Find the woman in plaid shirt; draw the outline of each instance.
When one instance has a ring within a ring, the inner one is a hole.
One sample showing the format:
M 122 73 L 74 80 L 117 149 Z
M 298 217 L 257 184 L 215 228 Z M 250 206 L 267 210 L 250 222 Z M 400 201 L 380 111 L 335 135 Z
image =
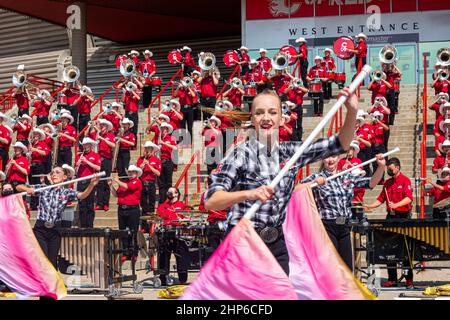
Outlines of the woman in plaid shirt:
M 281 100 L 273 91 L 264 91 L 256 96 L 253 101 L 251 111 L 251 120 L 255 130 L 255 135 L 231 151 L 219 164 L 216 173 L 212 175 L 212 183 L 205 195 L 205 210 L 223 210 L 231 207 L 228 217 L 228 232 L 244 215 L 254 202 L 258 200 L 262 202 L 262 206 L 252 218 L 255 229 L 267 245 L 285 272 L 289 274 L 289 258 L 282 231 L 282 227 L 286 214 L 286 208 L 294 189 L 295 180 L 298 169 L 307 164 L 333 155 L 342 153 L 348 149 L 354 133 L 358 102 L 355 94 L 350 94 L 347 87 L 340 92 L 348 97 L 345 105 L 347 109 L 346 118 L 340 133 L 329 138 L 321 139 L 310 145 L 299 159 L 296 164 L 285 176 L 276 189 L 268 186 L 284 164 L 291 158 L 301 145 L 301 142 L 278 142 L 278 130 L 282 122 Z
M 353 268 L 352 261 L 352 252 L 350 234 L 350 228 L 348 224 L 352 214 L 351 209 L 355 188 L 374 188 L 383 177 L 386 162 L 381 153 L 376 155 L 378 166 L 372 177 L 363 177 L 356 172 L 352 171 L 337 178 L 327 181 L 326 179 L 338 173 L 338 167 L 339 157 L 335 155 L 322 160 L 321 168 L 319 172 L 311 175 L 303 180 L 301 184 L 309 185 L 315 182 L 319 185 L 313 188 L 312 191 L 324 226 L 331 240 L 344 261 L 351 269 Z

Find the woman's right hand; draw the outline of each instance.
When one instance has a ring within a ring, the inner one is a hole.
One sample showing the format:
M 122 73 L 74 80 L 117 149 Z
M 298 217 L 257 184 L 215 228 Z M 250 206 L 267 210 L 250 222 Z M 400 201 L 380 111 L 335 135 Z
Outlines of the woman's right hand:
M 315 179 L 315 182 L 319 185 L 324 185 L 326 182 L 326 178 L 324 177 L 319 177 Z
M 246 196 L 247 200 L 258 200 L 262 202 L 263 203 L 265 203 L 274 196 L 274 188 L 271 187 L 266 185 L 259 187 L 255 189 L 246 191 Z

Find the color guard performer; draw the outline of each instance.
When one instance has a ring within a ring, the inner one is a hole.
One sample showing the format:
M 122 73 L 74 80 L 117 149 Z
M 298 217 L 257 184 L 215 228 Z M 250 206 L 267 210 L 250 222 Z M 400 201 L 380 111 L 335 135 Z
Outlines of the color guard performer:
M 117 171 L 119 176 L 126 176 L 126 168 L 128 168 L 130 163 L 130 150 L 135 149 L 137 141 L 136 136 L 130 130 L 134 125 L 133 121 L 125 117 L 122 123 L 122 128 L 123 132 L 121 137 L 115 137 L 120 140 L 115 142 L 119 144 L 119 149 L 117 157 Z
M 316 56 L 314 59 L 315 66 L 311 67 L 306 78 L 310 85 L 315 82 L 320 83 L 322 88 L 327 79 L 325 69 L 322 64 L 323 60 L 321 56 Z M 323 116 L 323 92 L 322 90 L 314 92 L 313 93 L 312 88 L 310 88 L 310 94 L 314 94 L 313 98 L 314 108 L 314 116 L 319 117 Z
M 139 66 L 139 70 L 145 80 L 144 85 L 142 89 L 142 106 L 144 109 L 148 108 L 150 103 L 152 100 L 152 89 L 151 81 L 152 77 L 156 74 L 156 66 L 154 60 L 150 58 L 153 57 L 153 53 L 149 50 L 144 51 L 145 60 L 140 62 Z
M 161 163 L 162 161 L 161 173 L 159 181 L 159 188 L 160 186 L 159 194 L 160 196 L 159 203 L 163 203 L 166 198 L 166 194 L 168 190 L 172 184 L 172 178 L 174 167 L 173 159 L 176 157 L 177 145 L 174 137 L 171 136 L 173 129 L 172 125 L 168 123 L 162 123 L 160 126 L 161 134 L 158 141 L 158 145 L 160 146 L 161 154 Z
M 61 130 L 58 134 L 59 144 L 57 159 L 58 166 L 62 166 L 63 164 L 67 164 L 72 166 L 72 148 L 77 141 L 77 132 L 74 126 L 72 126 L 74 120 L 71 114 L 67 113 L 61 113 L 61 121 L 62 125 Z
M 85 137 L 82 142 L 82 147 L 83 151 L 79 156 L 77 154 L 75 171 L 77 178 L 88 176 L 99 172 L 101 168 L 101 158 L 99 154 L 93 151 L 98 142 L 88 137 Z M 84 228 L 93 228 L 94 226 L 95 213 L 94 208 L 95 196 L 95 192 L 91 192 L 88 197 L 79 201 L 78 203 L 79 217 L 79 227 Z M 88 188 L 89 182 L 87 181 L 81 181 L 77 183 L 77 189 L 80 193 Z

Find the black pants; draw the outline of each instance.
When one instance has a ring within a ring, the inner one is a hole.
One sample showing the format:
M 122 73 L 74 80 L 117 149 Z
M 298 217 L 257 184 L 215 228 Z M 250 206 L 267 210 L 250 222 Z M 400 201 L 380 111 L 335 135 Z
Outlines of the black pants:
M 395 97 L 395 102 L 394 104 L 395 108 L 395 112 L 398 112 L 398 108 L 399 94 L 400 93 L 398 90 L 397 93 L 396 91 L 394 95 Z
M 377 144 L 373 145 L 371 149 L 372 149 L 372 156 L 370 157 L 374 157 L 376 154 L 381 153 L 385 153 L 386 151 L 384 144 Z M 372 167 L 373 173 L 377 170 L 378 166 L 377 162 L 375 160 L 372 164 Z M 383 175 L 383 180 L 384 178 L 384 173 Z M 388 160 L 387 158 L 386 160 Z
M 130 242 L 130 239 L 126 238 L 122 240 L 123 249 L 127 249 L 131 250 L 125 255 L 129 258 L 133 257 L 137 257 L 138 252 L 137 239 L 137 233 L 139 229 L 139 225 L 141 213 L 140 207 L 138 205 L 136 206 L 124 208 L 123 206 L 119 205 L 118 208 L 118 218 L 119 230 L 124 230 L 127 228 L 133 232 L 134 241 L 134 245 L 132 249 Z
M 80 114 L 79 113 L 78 119 L 78 123 L 77 132 L 80 133 L 88 124 L 91 119 L 90 114 L 84 113 Z
M 372 157 L 372 151 L 371 147 L 364 147 L 366 148 L 362 148 L 358 154 L 358 158 L 361 159 L 362 162 L 364 162 L 371 159 Z M 363 168 L 366 172 L 366 176 L 371 176 L 372 174 L 370 166 L 370 164 L 363 167 Z
M 44 172 L 42 173 L 50 173 L 52 169 L 52 162 L 53 156 L 52 158 L 53 151 L 49 152 L 46 158 L 46 161 L 42 164 L 44 164 Z
M 156 195 L 156 182 L 154 181 L 149 181 L 147 182 L 143 182 L 143 186 L 141 194 L 141 206 L 143 214 L 144 215 L 149 215 L 154 213 L 155 211 Z M 150 226 L 148 222 L 143 220 L 141 224 L 141 228 L 145 230 L 148 233 L 150 230 Z
M 161 174 L 159 178 L 159 203 L 163 203 L 166 199 L 166 194 L 168 190 L 172 185 L 172 178 L 174 166 L 172 161 L 170 160 L 162 160 Z
M 201 105 L 203 117 L 203 120 L 205 120 L 211 117 L 212 115 L 203 111 L 203 108 L 207 107 L 208 108 L 215 108 L 216 102 L 216 97 L 202 97 L 201 100 Z
M 393 125 L 395 121 L 395 112 L 397 111 L 395 105 L 395 91 L 392 89 L 388 89 L 386 95 L 386 99 L 388 104 L 389 110 L 390 108 L 391 113 L 389 116 L 389 125 Z
M 169 239 L 165 240 L 161 246 L 161 249 L 158 253 L 158 271 L 160 275 L 161 283 L 163 286 L 167 285 L 166 280 L 166 275 L 169 274 L 170 268 L 170 257 L 172 253 L 175 255 L 176 261 L 176 266 L 179 280 L 181 284 L 187 283 L 188 273 L 187 273 L 189 266 L 189 250 L 185 242 L 174 237 L 170 237 Z
M 343 260 L 351 270 L 353 270 L 352 255 L 351 241 L 350 234 L 350 229 L 348 225 L 337 225 L 334 220 L 322 220 L 322 221 L 330 239 Z
M 324 98 L 326 99 L 330 99 L 332 96 L 332 81 L 327 81 L 323 83 L 324 91 Z
M 433 219 L 446 219 L 447 217 L 447 211 L 439 208 L 433 208 L 433 212 L 432 215 Z M 450 216 L 449 217 L 450 219 Z
M 384 146 L 385 150 L 388 150 L 388 143 L 390 135 L 390 130 L 386 131 L 384 131 Z
M 308 64 L 309 64 L 307 59 L 303 60 L 300 60 L 300 64 L 301 76 L 302 81 L 305 87 L 307 88 L 309 87 L 308 82 L 306 78 L 308 73 Z
M 2 161 L 1 165 L 1 169 L 0 169 L 2 172 L 6 168 L 6 164 L 9 158 L 9 156 L 7 151 L 8 150 L 4 148 L 0 148 L 0 157 Z
M 29 115 L 29 108 L 18 108 L 18 116 L 20 116 L 20 117 L 24 115 L 24 114 Z
M 136 112 L 126 112 L 125 115 L 125 117 L 133 121 L 134 125 L 131 129 L 130 127 L 130 132 L 134 133 L 137 138 L 138 134 L 137 136 L 138 129 L 138 126 L 139 122 L 138 113 Z
M 76 129 L 78 126 L 78 106 L 73 104 L 68 104 L 66 107 L 66 108 L 70 113 L 74 119 L 74 122 L 72 124 Z
M 43 124 L 49 123 L 49 121 L 48 116 L 37 116 L 36 122 L 36 126 L 39 126 Z
M 43 220 L 37 220 L 35 225 L 33 229 L 35 236 L 41 247 L 44 253 L 55 268 L 56 268 L 57 264 L 57 258 L 59 253 L 61 242 L 61 237 L 59 229 L 57 225 L 53 228 L 46 228 Z
M 181 106 L 181 110 L 183 115 L 183 119 L 181 122 L 181 127 L 182 129 L 186 129 L 186 125 L 189 133 L 191 137 L 191 143 L 192 145 L 193 133 L 194 111 L 192 106 L 188 105 Z
M 100 182 L 99 180 L 97 187 L 96 200 L 96 204 L 103 207 L 104 206 L 109 206 L 110 194 L 110 189 L 108 185 L 107 180 L 101 180 Z M 112 159 L 102 158 L 101 165 L 101 171 L 105 171 L 106 175 L 103 177 L 110 177 L 111 173 Z
M 360 58 L 362 60 L 361 67 L 362 69 L 366 63 L 366 59 L 365 57 L 359 58 L 360 57 L 355 57 L 355 66 L 356 72 L 358 72 L 359 62 Z
M 82 228 L 93 228 L 94 226 L 95 212 L 94 207 L 95 197 L 95 193 L 91 192 L 87 198 L 78 201 L 79 221 L 79 226 Z M 80 192 L 84 191 L 88 186 L 90 182 L 86 180 L 78 182 L 77 187 L 77 191 Z
M 210 223 L 210 227 L 207 230 L 208 246 L 212 248 L 214 251 L 218 247 L 224 238 L 224 232 L 219 229 L 217 221 L 212 223 Z
M 126 176 L 126 168 L 127 170 L 130 163 L 130 150 L 128 150 L 120 149 L 118 153 L 117 164 L 116 163 L 117 172 L 119 176 Z
M 296 140 L 293 141 L 302 141 L 303 129 L 302 123 L 303 119 L 303 111 L 302 106 L 303 105 L 299 104 L 292 110 L 296 113 L 297 113 L 296 128 L 294 128 L 294 131 L 296 131 L 296 135 L 294 135 Z
M 320 92 L 316 94 L 318 95 L 312 98 L 313 99 L 314 109 L 314 113 L 315 115 L 319 114 L 323 114 L 323 104 L 324 106 L 323 99 L 323 94 L 324 93 Z
M 183 70 L 184 76 L 191 76 L 192 72 L 195 70 L 195 67 L 191 66 L 189 66 L 183 65 Z
M 67 164 L 70 166 L 72 166 L 72 151 L 71 147 L 65 147 L 63 148 L 59 148 L 59 151 L 57 157 L 57 164 L 58 166 L 62 166 L 63 164 Z
M 241 65 L 241 78 L 244 77 L 247 72 L 250 72 L 250 69 L 248 65 Z
M 152 86 L 149 84 L 145 84 L 142 89 L 142 105 L 144 108 L 148 108 L 150 103 L 152 100 Z
M 33 177 L 33 175 L 45 174 L 45 168 L 44 163 L 40 162 L 35 162 L 31 164 L 30 171 L 29 181 L 31 185 L 40 184 L 40 178 L 38 177 Z M 39 200 L 39 196 L 31 196 L 30 206 L 31 210 L 36 210 L 38 206 Z
M 399 281 L 398 280 L 397 269 L 397 264 L 394 262 L 390 263 L 387 263 L 388 271 L 387 269 L 388 275 L 388 281 L 395 282 Z M 386 217 L 386 219 L 390 219 L 399 218 L 405 219 L 410 218 L 410 213 L 408 212 L 406 213 L 395 213 L 395 215 L 390 215 L 389 213 Z M 405 275 L 405 279 L 408 280 L 413 280 L 413 272 L 412 268 L 408 268 L 406 271 Z M 406 266 L 410 266 L 412 262 L 409 259 L 409 258 L 408 254 L 405 254 L 403 265 Z

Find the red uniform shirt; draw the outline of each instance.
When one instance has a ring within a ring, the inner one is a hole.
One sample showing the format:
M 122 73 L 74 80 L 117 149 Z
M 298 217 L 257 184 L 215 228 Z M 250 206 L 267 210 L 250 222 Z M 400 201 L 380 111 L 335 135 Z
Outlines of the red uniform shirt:
M 372 125 L 373 139 L 372 138 L 373 144 L 384 144 L 384 130 L 382 125 L 380 124 L 374 124 L 376 125 Z
M 157 157 L 153 155 L 147 159 L 149 165 L 146 164 L 143 168 L 142 167 L 142 165 L 145 159 L 145 156 L 140 157 L 137 162 L 137 166 L 143 169 L 143 173 L 141 177 L 141 181 L 144 182 L 152 181 L 156 181 L 156 176 L 153 172 L 149 167 L 150 164 L 154 169 L 155 169 L 161 172 L 161 160 Z
M 216 222 L 217 221 L 222 221 L 227 220 L 227 211 L 221 210 L 208 210 L 208 215 L 207 222 L 212 223 Z M 201 196 L 200 204 L 199 206 L 199 210 L 203 211 L 207 211 L 206 210 L 204 206 L 204 202 L 205 192 L 203 192 Z
M 288 132 L 284 126 L 280 126 L 279 129 L 279 141 L 282 142 L 290 141 L 291 140 L 291 136 Z M 291 129 L 292 129 L 290 125 L 288 124 L 285 125 Z
M 289 101 L 297 105 L 302 105 L 303 101 L 303 98 L 305 94 L 306 93 L 299 88 L 292 88 L 287 92 L 287 96 L 288 100 Z
M 429 108 L 430 109 L 434 111 L 435 111 L 435 119 L 437 119 L 441 116 L 440 111 L 441 104 L 437 103 L 432 104 Z
M 120 187 L 116 190 L 118 201 L 118 205 L 120 205 L 135 206 L 140 205 L 142 188 L 142 183 L 140 179 L 138 178 L 134 178 L 136 179 L 132 179 L 128 182 L 124 182 L 127 184 L 127 189 Z
M 16 93 L 14 96 L 14 97 L 16 101 L 17 107 L 20 109 L 28 109 L 29 107 L 29 102 L 28 98 L 26 94 L 22 92 L 23 93 Z
M 32 128 L 30 124 L 26 123 L 22 123 L 23 127 L 24 126 L 26 127 L 24 128 L 19 124 L 14 125 L 13 130 L 17 132 L 17 140 L 28 140 L 31 129 Z
M 220 129 L 213 129 L 205 127 L 202 131 L 202 135 L 204 136 L 205 140 L 205 147 L 218 147 L 221 145 L 222 141 L 222 133 Z
M 176 114 L 172 111 L 168 112 L 162 112 L 162 113 L 170 118 L 170 123 L 172 126 L 174 130 L 180 129 L 181 125 L 181 122 L 183 118 L 183 114 L 180 112 L 179 111 L 180 115 L 181 113 L 182 119 L 179 119 Z
M 338 167 L 337 167 L 339 171 L 348 169 L 356 166 L 362 163 L 362 160 L 356 157 L 352 157 L 347 159 L 344 158 L 339 160 L 338 165 Z M 363 200 L 366 190 L 365 188 L 354 188 L 354 196 L 352 200 L 352 202 L 363 202 Z
M 392 71 L 388 71 L 390 72 L 385 72 L 386 76 L 386 79 L 385 79 L 392 87 L 393 90 L 396 85 L 395 80 L 400 79 L 400 74 L 398 72 Z
M 133 55 L 135 56 L 133 56 L 129 59 L 133 60 L 133 61 L 135 65 L 135 66 L 139 66 L 139 58 L 138 60 L 137 56 Z
M 236 88 L 232 88 L 228 94 L 228 101 L 232 103 L 234 107 L 240 107 L 242 102 L 242 93 Z
M 389 116 L 386 112 L 381 106 L 377 105 L 372 108 L 372 113 L 376 112 L 374 111 L 379 111 L 383 116 L 383 118 L 381 120 L 382 123 L 388 124 L 389 120 Z
M 361 137 L 363 139 L 370 142 L 372 137 L 371 136 L 371 131 L 367 126 L 364 126 L 357 128 L 356 135 Z M 360 141 L 359 146 L 361 150 L 367 148 L 367 146 L 361 142 Z
M 120 150 L 131 150 L 135 148 L 136 144 L 136 138 L 135 134 L 128 130 L 129 131 L 124 132 L 122 136 L 122 139 L 133 143 L 133 146 L 127 144 L 123 142 L 120 142 Z
M 114 149 L 107 145 L 105 141 L 98 139 L 98 147 L 99 155 L 103 158 L 112 159 L 112 150 Z M 99 136 L 100 136 L 111 142 L 115 143 L 115 136 L 113 133 L 109 132 L 104 132 L 106 133 L 100 133 Z M 89 135 L 89 137 L 95 141 L 96 139 L 96 132 L 94 129 Z
M 434 88 L 435 90 L 435 95 L 438 95 L 440 92 L 449 93 L 449 86 L 450 82 L 447 80 L 443 81 L 440 80 L 436 81 Z
M 190 91 L 184 87 L 180 87 L 182 88 L 178 89 L 176 97 L 177 96 L 179 99 L 180 105 L 183 106 L 187 105 L 191 106 L 193 103 L 193 96 L 191 96 Z
M 217 119 L 218 117 L 221 122 L 221 124 L 220 128 L 223 129 L 229 128 L 234 126 L 230 118 L 220 115 L 216 115 Z
M 125 94 L 124 104 L 124 108 L 126 112 L 136 112 L 138 111 L 139 103 L 139 99 L 134 96 L 131 92 L 127 91 Z
M 299 53 L 303 54 L 303 57 L 298 58 L 301 60 L 307 60 L 308 56 L 308 49 L 306 44 L 302 44 L 299 48 Z
M 27 173 L 26 175 L 24 174 L 20 171 L 19 170 L 16 165 L 11 165 L 10 169 L 8 171 L 6 180 L 9 182 L 17 182 L 26 183 L 27 179 L 27 175 L 31 174 L 30 173 L 30 164 L 28 159 L 25 155 L 21 155 L 20 157 L 14 158 L 15 162 L 21 167 L 25 169 Z M 11 159 L 7 161 L 7 165 L 10 163 Z
M 369 90 L 372 91 L 371 102 L 373 104 L 375 100 L 376 97 L 382 97 L 386 98 L 387 87 L 385 83 L 380 81 L 381 82 L 374 82 Z
M 0 148 L 7 149 L 8 149 L 12 141 L 12 138 L 11 133 L 4 125 L 0 125 L 0 136 L 8 141 L 7 144 L 0 142 Z
M 151 82 L 151 78 L 149 77 L 152 72 L 156 71 L 156 66 L 154 60 L 150 59 L 146 59 L 145 61 L 141 61 L 139 65 L 139 70 L 143 75 L 147 72 L 148 76 L 146 77 L 145 78 L 145 82 L 146 84 L 150 84 Z
M 297 123 L 296 121 L 298 118 L 298 114 L 295 112 L 291 111 L 290 114 L 290 121 L 288 123 L 289 126 L 293 128 L 296 128 L 297 127 Z
M 365 41 L 360 41 L 356 49 L 359 53 L 355 54 L 356 57 L 365 58 L 367 54 L 367 47 Z M 361 67 L 363 67 L 362 65 Z
M 388 195 L 389 201 L 393 203 L 397 203 L 407 197 L 413 200 L 412 190 L 411 183 L 410 179 L 405 176 L 401 173 L 397 177 L 393 177 L 385 181 L 382 192 L 380 194 L 377 199 L 378 201 L 387 203 L 386 198 L 386 189 Z M 402 212 L 411 212 L 411 203 L 401 207 L 399 207 L 394 210 L 390 209 L 386 204 L 387 211 Z
M 49 115 L 49 111 L 52 105 L 52 103 L 48 101 L 44 100 L 38 100 L 34 102 L 34 106 L 36 110 L 35 115 L 38 116 L 47 116 Z
M 47 156 L 50 152 L 51 150 L 48 146 L 44 141 L 38 141 L 33 144 L 33 148 L 35 148 L 37 149 L 45 152 L 45 155 L 41 155 L 34 151 L 32 152 L 31 157 L 31 162 L 34 163 L 39 162 L 37 163 L 42 163 L 47 161 Z
M 441 130 L 440 125 L 441 121 L 442 122 L 446 120 L 441 116 L 440 117 L 436 119 L 433 131 L 433 134 L 437 136 L 440 135 L 445 136 L 445 132 Z M 445 126 L 443 126 L 444 128 L 445 131 Z M 449 131 L 450 133 L 450 130 Z
M 71 125 L 68 124 L 63 130 L 62 128 L 62 133 L 66 134 L 67 135 L 76 139 L 77 137 L 77 132 L 75 128 Z M 63 137 L 61 136 L 59 139 L 59 146 L 62 147 L 72 147 L 74 143 L 73 141 L 68 139 L 69 138 Z
M 212 76 L 207 76 L 209 77 L 203 77 L 201 83 L 200 82 L 201 93 L 201 97 L 216 97 L 217 90 L 217 86 L 214 84 Z
M 268 70 L 271 69 L 272 65 L 271 63 L 271 59 L 267 57 L 260 57 L 256 60 L 259 61 L 259 65 L 264 72 L 267 73 Z
M 176 226 L 181 225 L 181 223 L 175 222 L 171 222 L 171 220 L 177 220 L 182 219 L 185 217 L 183 215 L 175 213 L 181 210 L 185 210 L 185 206 L 183 202 L 177 201 L 174 203 L 170 203 L 170 200 L 167 200 L 163 203 L 158 205 L 157 212 L 164 220 L 163 225 L 171 225 Z
M 120 122 L 121 120 L 117 114 L 113 112 L 109 112 L 111 113 L 104 114 L 103 113 L 102 118 L 111 122 L 113 126 L 113 131 L 115 132 L 119 131 L 120 127 Z
M 287 75 L 276 75 L 272 77 L 271 80 L 273 82 L 275 91 L 279 94 L 283 94 L 285 90 L 289 85 L 290 81 L 290 77 Z
M 152 138 L 152 142 L 156 144 L 158 142 L 158 138 L 160 133 L 159 127 L 158 125 L 154 125 L 149 128 L 149 133 L 152 132 L 154 132 L 154 137 Z
M 325 68 L 327 71 L 331 71 L 335 69 L 336 67 L 334 58 L 330 57 L 324 57 L 324 62 Z
M 172 157 L 172 151 L 176 151 L 165 145 L 161 145 L 161 160 L 170 160 Z M 166 143 L 167 143 L 173 146 L 176 146 L 176 143 L 175 138 L 169 135 L 164 136 L 166 137 L 161 137 L 161 140 Z
M 256 68 L 246 72 L 246 73 L 243 79 L 248 83 L 253 82 L 258 82 L 262 81 L 262 75 L 263 77 L 262 71 L 260 68 Z
M 434 187 L 427 192 L 428 196 L 433 196 L 434 198 L 434 204 L 435 204 L 450 197 L 450 181 L 447 181 L 447 182 L 439 180 L 438 182 L 437 180 L 437 184 L 444 187 L 444 190 L 442 191 Z
M 244 65 L 244 66 L 249 64 L 250 60 L 250 58 L 246 52 L 242 52 L 244 53 L 241 53 L 242 58 L 241 61 L 246 63 L 241 64 Z
M 442 169 L 445 165 L 445 153 L 444 155 L 438 156 L 434 157 L 432 169 L 435 171 Z M 450 159 L 449 157 L 447 165 L 448 164 L 450 163 Z
M 82 96 L 84 97 L 81 97 L 79 102 L 78 103 L 78 112 L 81 114 L 90 114 L 91 112 L 91 102 L 86 96 Z
M 46 135 L 43 141 L 46 144 L 50 151 L 51 152 L 53 144 L 53 140 L 50 136 Z
M 64 95 L 65 94 L 67 100 L 67 104 L 74 104 L 75 100 L 77 100 L 79 96 L 79 94 L 75 92 L 71 91 L 73 90 L 69 88 L 64 91 Z
M 184 57 L 183 65 L 184 63 L 184 65 L 194 67 L 195 65 L 195 61 L 192 57 L 190 53 L 191 52 L 187 52 Z
M 321 66 L 317 67 L 318 66 L 314 66 L 312 67 L 311 67 L 308 73 L 308 77 L 312 79 L 319 77 L 320 78 L 326 78 L 326 72 L 325 68 Z
M 78 170 L 77 175 L 78 178 L 88 176 L 93 174 L 97 172 L 90 166 L 83 161 L 80 165 Z M 87 160 L 95 165 L 100 166 L 101 166 L 101 158 L 99 154 L 92 151 L 82 155 Z M 75 163 L 78 163 L 78 161 L 80 157 L 81 156 L 77 155 Z

